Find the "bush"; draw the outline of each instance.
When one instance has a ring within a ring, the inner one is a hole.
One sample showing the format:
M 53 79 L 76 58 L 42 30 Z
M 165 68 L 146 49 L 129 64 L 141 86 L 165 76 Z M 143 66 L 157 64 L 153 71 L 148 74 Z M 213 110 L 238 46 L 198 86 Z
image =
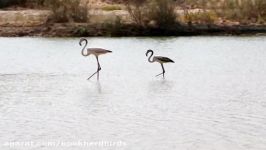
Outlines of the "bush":
M 127 10 L 129 13 L 134 23 L 139 26 L 144 26 L 145 24 L 145 20 L 144 22 L 147 12 L 146 14 L 147 5 L 146 7 L 147 3 L 147 0 L 131 0 L 133 1 L 128 1 L 126 4 Z
M 266 1 L 264 0 L 252 0 L 254 1 L 248 0 L 242 0 L 242 2 L 240 3 L 236 1 L 228 0 L 230 1 L 225 2 L 223 8 L 225 8 L 225 17 L 229 19 L 236 20 L 242 22 L 257 22 L 266 21 Z
M 102 10 L 107 11 L 119 10 L 123 9 L 118 5 L 106 5 L 102 7 Z
M 181 1 L 185 7 L 186 8 L 199 8 L 205 11 L 212 11 L 216 13 L 217 17 L 223 18 L 224 19 L 233 21 L 237 21 L 241 23 L 261 23 L 266 22 L 266 0 L 184 0 L 178 0 L 176 1 Z M 193 16 L 196 14 L 188 14 Z
M 184 22 L 185 22 L 189 24 L 209 24 L 207 25 L 214 24 L 218 19 L 218 17 L 216 13 L 212 11 L 202 11 L 198 12 L 189 12 L 185 14 L 184 18 Z
M 89 32 L 88 29 L 88 27 L 77 27 L 73 29 L 73 31 L 74 35 L 79 36 L 87 36 Z
M 140 26 L 144 26 L 148 23 L 151 22 L 155 22 L 155 25 L 160 28 L 167 28 L 177 24 L 177 14 L 175 11 L 175 4 L 173 0 L 134 0 L 132 1 L 127 3 L 127 9 L 131 17 L 136 24 Z
M 54 20 L 57 22 L 87 22 L 88 18 L 88 8 L 87 3 L 83 6 L 80 5 L 80 1 L 82 0 L 46 0 L 45 3 L 46 7 L 47 6 L 53 11 L 54 15 Z
M 148 16 L 149 19 L 155 21 L 158 27 L 165 28 L 171 27 L 172 26 L 176 24 L 177 24 L 177 14 L 175 11 L 175 4 L 173 0 L 151 0 L 150 3 L 149 9 Z

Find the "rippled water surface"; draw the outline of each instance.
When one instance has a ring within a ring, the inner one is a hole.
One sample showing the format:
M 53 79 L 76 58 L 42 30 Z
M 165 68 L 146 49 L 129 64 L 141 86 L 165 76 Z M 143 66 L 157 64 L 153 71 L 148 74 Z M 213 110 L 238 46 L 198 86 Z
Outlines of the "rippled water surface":
M 12 147 L 5 145 L 9 142 L 22 142 L 31 141 L 35 142 L 56 141 L 70 142 L 75 141 L 122 141 L 125 145 L 121 147 L 93 146 L 88 148 L 83 146 L 55 147 L 47 145 L 23 146 L 15 147 L 15 149 L 36 149 L 40 150 L 53 149 L 57 150 L 66 149 L 76 150 L 83 149 L 108 149 L 145 150 L 266 150 L 266 37 L 261 37 L 191 37 L 169 38 L 89 38 L 89 47 L 101 47 L 113 50 L 112 54 L 101 56 L 100 61 L 102 68 L 99 83 L 95 77 L 90 81 L 86 80 L 96 69 L 96 59 L 92 56 L 86 58 L 81 56 L 80 52 L 81 48 L 78 44 L 79 38 L 0 38 L 0 150 L 11 149 Z M 148 63 L 145 55 L 146 49 L 154 49 L 156 55 L 167 56 L 175 60 L 176 64 L 166 64 L 166 80 L 154 76 L 162 71 L 160 65 Z

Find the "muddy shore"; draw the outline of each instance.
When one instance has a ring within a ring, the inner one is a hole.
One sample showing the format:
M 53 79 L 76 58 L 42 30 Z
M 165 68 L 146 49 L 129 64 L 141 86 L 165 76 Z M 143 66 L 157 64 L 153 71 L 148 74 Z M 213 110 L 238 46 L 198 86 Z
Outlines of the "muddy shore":
M 185 26 L 177 26 L 171 29 L 166 28 L 166 29 L 161 28 L 147 27 L 139 27 L 132 25 L 122 25 L 118 27 L 110 25 L 81 24 L 49 24 L 51 25 L 46 25 L 31 27 L 0 27 L 0 37 L 14 37 L 29 36 L 52 37 L 71 37 L 94 36 L 182 36 L 205 35 L 256 35 L 261 34 L 266 35 L 266 26 L 228 26 L 208 25 L 210 26 L 205 25 Z
M 70 37 L 93 36 L 181 36 L 204 35 L 243 35 L 250 34 L 248 35 L 266 34 L 266 25 L 232 25 L 227 24 L 219 25 L 206 25 L 202 24 L 184 25 L 174 25 L 170 27 L 157 28 L 153 26 L 143 27 L 137 26 L 130 22 L 130 18 L 126 12 L 122 10 L 118 11 L 102 12 L 104 11 L 94 11 L 90 15 L 90 23 L 54 23 L 48 20 L 52 14 L 50 11 L 44 10 L 22 10 L 18 11 L 0 11 L 0 37 L 13 37 L 30 36 L 53 37 Z M 116 22 L 117 16 L 121 18 L 121 22 Z

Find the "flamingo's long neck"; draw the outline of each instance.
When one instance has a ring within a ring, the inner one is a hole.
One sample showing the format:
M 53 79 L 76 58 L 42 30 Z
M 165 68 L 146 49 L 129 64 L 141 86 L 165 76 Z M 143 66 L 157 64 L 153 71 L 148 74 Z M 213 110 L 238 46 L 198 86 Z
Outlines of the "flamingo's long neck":
M 149 62 L 152 63 L 154 62 L 154 59 L 152 59 L 153 53 L 154 55 L 153 51 L 150 52 L 151 54 L 148 59 Z
M 83 38 L 84 39 L 81 39 L 79 44 L 82 46 L 83 41 L 85 41 L 85 44 L 81 52 L 82 55 L 84 56 L 88 56 L 89 54 L 90 53 L 85 53 L 86 45 L 87 47 L 88 41 L 87 40 Z

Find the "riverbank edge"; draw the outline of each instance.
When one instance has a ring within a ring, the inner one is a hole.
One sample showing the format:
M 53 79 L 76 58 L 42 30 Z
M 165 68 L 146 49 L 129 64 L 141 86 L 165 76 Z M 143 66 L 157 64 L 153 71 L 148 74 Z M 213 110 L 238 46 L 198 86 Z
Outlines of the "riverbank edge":
M 235 25 L 231 26 L 225 25 L 177 25 L 173 27 L 169 28 L 147 27 L 142 27 L 131 24 L 105 24 L 99 25 L 91 24 L 57 23 L 55 24 L 51 24 L 33 27 L 13 27 L 5 26 L 0 27 L 0 37 L 22 37 L 26 36 L 48 37 L 106 37 L 118 37 L 147 36 L 186 36 L 209 35 L 266 35 L 266 25 Z

